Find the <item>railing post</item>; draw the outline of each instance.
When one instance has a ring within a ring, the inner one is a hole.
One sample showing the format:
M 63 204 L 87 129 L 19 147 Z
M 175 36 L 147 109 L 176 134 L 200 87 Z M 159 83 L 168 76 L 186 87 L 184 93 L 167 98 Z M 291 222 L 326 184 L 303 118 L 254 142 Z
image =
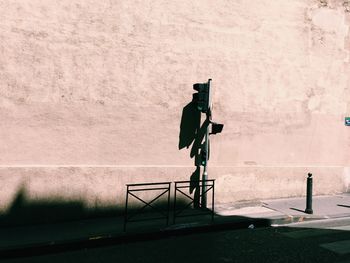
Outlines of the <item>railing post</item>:
M 212 223 L 214 220 L 214 205 L 215 199 L 214 200 L 215 191 L 214 193 L 215 189 L 215 181 L 211 181 L 213 182 L 212 187 Z
M 129 186 L 127 186 L 126 201 L 125 206 L 124 221 L 124 227 L 123 229 L 125 233 L 126 230 L 126 226 L 128 218 L 128 202 L 129 190 Z
M 170 195 L 171 185 L 169 182 L 168 189 L 168 195 L 167 210 L 167 225 L 169 225 L 170 209 Z
M 175 224 L 176 212 L 176 204 L 177 196 L 176 198 L 177 194 L 177 182 L 175 182 L 174 190 L 174 194 L 173 207 L 173 224 Z

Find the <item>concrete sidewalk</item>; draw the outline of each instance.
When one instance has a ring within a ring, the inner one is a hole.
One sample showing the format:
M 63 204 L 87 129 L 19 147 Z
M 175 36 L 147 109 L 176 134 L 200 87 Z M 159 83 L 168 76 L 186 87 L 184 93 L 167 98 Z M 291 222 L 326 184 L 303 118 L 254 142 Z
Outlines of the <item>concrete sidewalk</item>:
M 328 196 L 317 196 L 313 197 L 313 202 L 312 206 L 313 210 L 313 214 L 306 214 L 304 211 L 306 207 L 306 202 L 305 198 L 293 198 L 270 200 L 265 200 L 262 202 L 262 206 L 269 209 L 273 210 L 284 215 L 292 221 L 296 221 L 311 220 L 333 218 L 350 217 L 350 193 L 345 193 L 336 195 Z
M 26 255 L 32 255 L 91 247 L 159 238 L 168 236 L 229 229 L 262 227 L 329 218 L 350 217 L 350 194 L 345 193 L 340 195 L 314 197 L 313 204 L 314 215 L 305 214 L 305 198 L 295 198 L 268 200 L 253 202 L 240 202 L 216 206 L 214 221 L 208 216 L 198 217 L 198 216 L 182 218 L 174 224 L 166 225 L 164 220 L 134 222 L 128 223 L 126 231 L 124 231 L 124 217 L 102 218 L 61 223 L 57 224 L 0 228 L 0 257 L 14 257 Z

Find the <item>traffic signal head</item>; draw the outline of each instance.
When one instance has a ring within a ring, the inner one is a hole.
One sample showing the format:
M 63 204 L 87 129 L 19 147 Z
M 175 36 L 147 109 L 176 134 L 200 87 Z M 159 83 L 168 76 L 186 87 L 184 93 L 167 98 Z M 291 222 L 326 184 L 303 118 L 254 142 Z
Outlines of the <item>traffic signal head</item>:
M 202 148 L 200 152 L 200 165 L 205 166 L 207 161 L 207 151 L 206 153 L 205 149 Z
M 222 124 L 220 124 L 212 122 L 211 125 L 211 130 L 210 134 L 214 134 L 221 133 L 224 125 Z
M 208 111 L 209 107 L 209 82 L 207 83 L 197 83 L 193 85 L 193 89 L 197 91 L 198 93 L 195 94 L 194 97 L 196 100 L 197 109 L 202 112 L 204 113 Z
M 195 165 L 198 166 L 205 166 L 207 162 L 209 156 L 207 156 L 207 153 L 203 144 L 200 149 L 199 154 L 196 155 L 195 160 Z

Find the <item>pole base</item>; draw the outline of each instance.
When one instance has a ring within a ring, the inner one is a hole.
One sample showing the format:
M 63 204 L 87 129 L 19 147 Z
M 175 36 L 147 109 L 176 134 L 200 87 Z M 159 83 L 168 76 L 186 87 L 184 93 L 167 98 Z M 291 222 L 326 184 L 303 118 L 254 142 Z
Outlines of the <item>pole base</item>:
M 311 208 L 307 208 L 306 210 L 305 208 L 305 213 L 309 214 L 313 214 L 313 210 Z

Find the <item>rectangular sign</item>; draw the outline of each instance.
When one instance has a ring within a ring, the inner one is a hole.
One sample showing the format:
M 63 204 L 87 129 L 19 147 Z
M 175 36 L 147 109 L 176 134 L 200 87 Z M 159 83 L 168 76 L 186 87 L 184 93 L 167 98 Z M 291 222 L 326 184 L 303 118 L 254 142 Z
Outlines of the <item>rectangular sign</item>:
M 345 124 L 346 126 L 350 126 L 350 117 L 345 117 Z

